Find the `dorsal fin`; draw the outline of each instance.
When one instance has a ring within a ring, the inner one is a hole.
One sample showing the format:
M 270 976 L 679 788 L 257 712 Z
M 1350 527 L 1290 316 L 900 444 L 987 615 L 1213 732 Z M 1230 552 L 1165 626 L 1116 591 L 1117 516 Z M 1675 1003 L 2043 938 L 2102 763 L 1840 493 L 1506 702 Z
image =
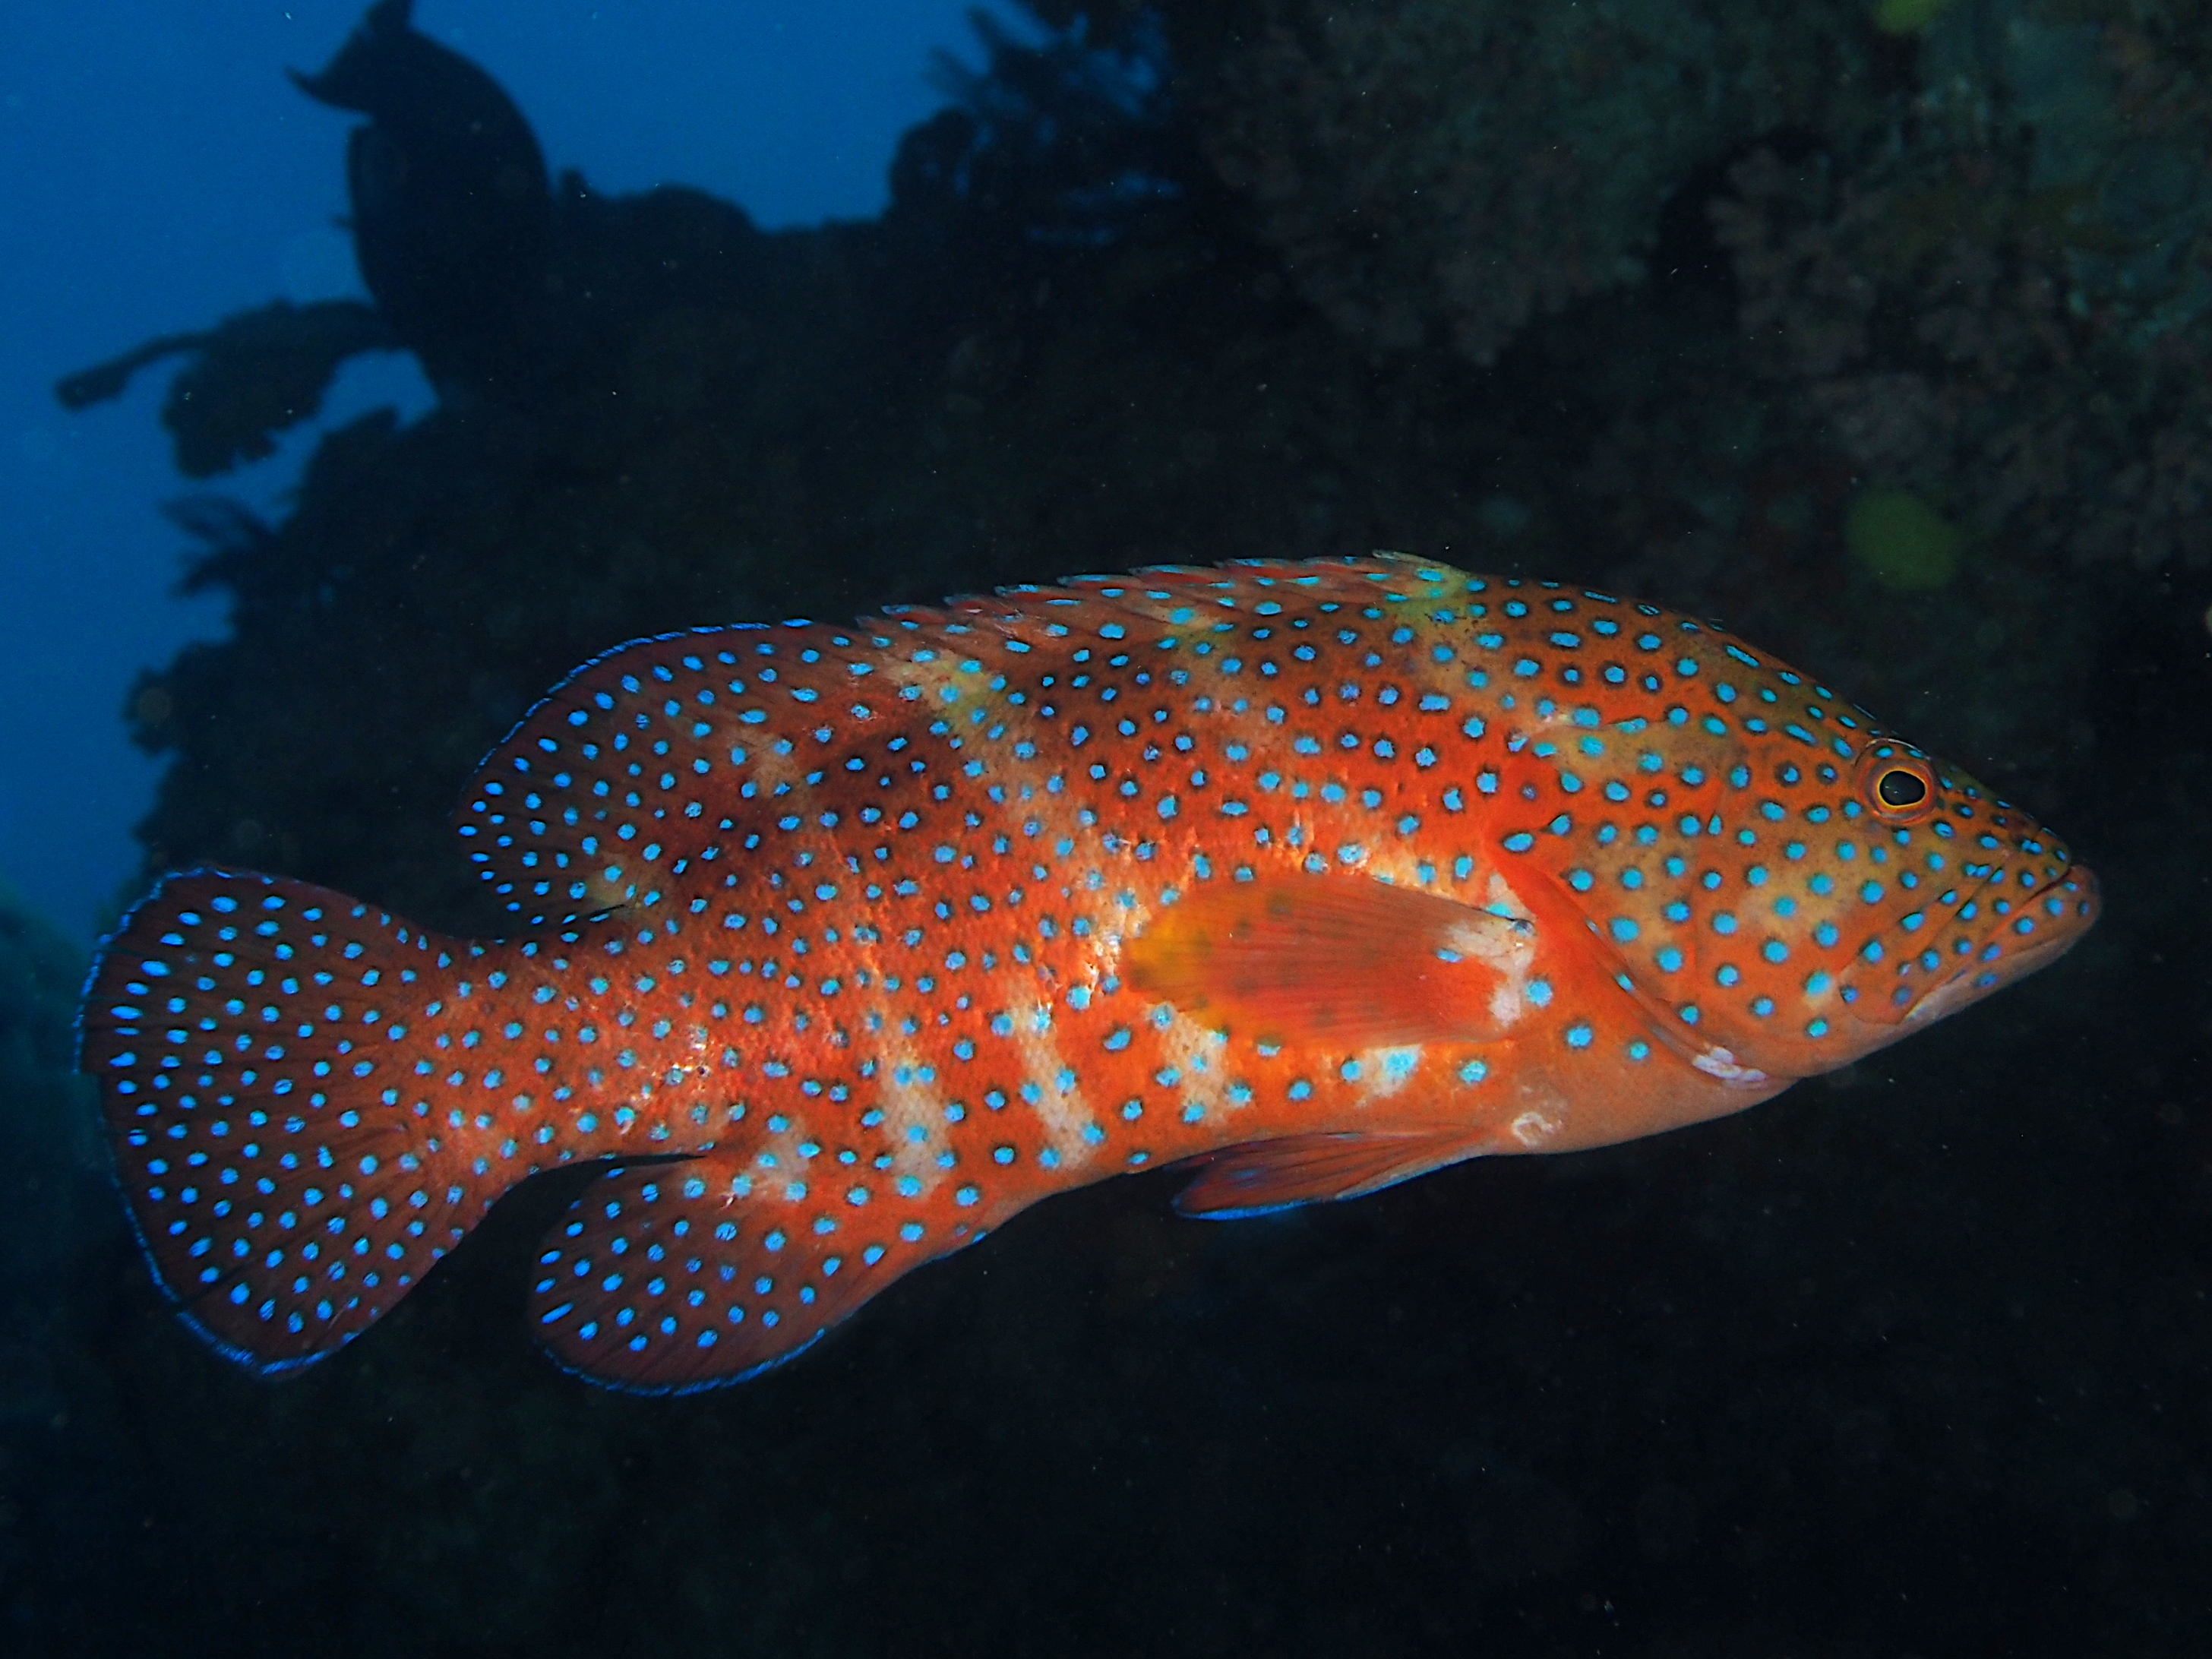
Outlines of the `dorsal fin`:
M 1410 602 L 1441 594 L 1472 579 L 1393 556 L 1372 560 L 1259 561 L 1213 568 L 1165 568 L 953 600 L 942 609 L 896 610 L 850 628 L 804 622 L 710 629 L 632 641 L 581 667 L 538 703 L 487 759 L 457 821 L 472 860 L 512 912 L 532 926 L 558 923 L 617 907 L 665 884 L 670 873 L 791 815 L 829 767 L 903 767 L 898 746 L 931 726 L 956 734 L 962 720 L 986 719 L 983 701 L 1018 659 L 1114 639 L 1121 627 L 1190 627 L 1205 615 Z
M 1464 587 L 1469 579 L 1461 571 L 1397 554 L 1379 552 L 1370 557 L 1350 556 L 1301 561 L 1277 559 L 1237 560 L 1214 566 L 1162 566 L 1140 568 L 1126 574 L 1070 577 L 1065 586 L 1079 593 L 1109 593 L 1131 610 L 1153 616 L 1162 605 L 1173 611 L 1196 601 L 1247 612 L 1269 602 L 1302 608 L 1317 603 L 1389 603 L 1425 599 L 1443 591 Z
M 1295 611 L 1332 604 L 1379 605 L 1430 599 L 1465 588 L 1470 579 L 1453 568 L 1380 552 L 1372 557 L 1296 561 L 1275 559 L 1238 560 L 1215 566 L 1147 566 L 1126 573 L 1072 576 L 1056 586 L 1027 585 L 1001 588 L 994 595 L 965 597 L 948 601 L 946 612 L 1015 629 L 1079 606 L 1109 609 L 1135 619 L 1176 628 L 1201 626 L 1216 613 L 1268 613 L 1267 607 Z
M 570 921 L 653 892 L 693 859 L 715 856 L 792 813 L 827 764 L 847 765 L 866 746 L 880 763 L 896 765 L 899 736 L 912 730 L 923 678 L 913 659 L 933 654 L 896 620 L 879 619 L 866 628 L 841 628 L 801 622 L 772 627 L 744 625 L 633 641 L 582 667 L 544 698 L 489 757 L 456 824 L 474 861 L 511 910 L 533 925 Z

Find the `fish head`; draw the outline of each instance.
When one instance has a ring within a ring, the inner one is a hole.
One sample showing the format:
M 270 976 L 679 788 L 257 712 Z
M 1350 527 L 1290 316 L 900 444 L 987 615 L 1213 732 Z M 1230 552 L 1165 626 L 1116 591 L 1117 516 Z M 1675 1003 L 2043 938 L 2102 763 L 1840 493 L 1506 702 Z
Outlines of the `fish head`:
M 1538 757 L 1518 792 L 1538 807 L 1529 829 L 1510 841 L 1547 861 L 1596 949 L 1600 971 L 1640 1003 L 1650 1030 L 1704 1071 L 1735 1083 L 1805 1077 L 1836 1069 L 1975 1002 L 2061 956 L 2097 919 L 2097 880 L 2047 829 L 1963 772 L 1879 727 L 1868 714 L 1708 626 L 1671 618 L 1669 702 L 1560 732 L 1524 750 Z
M 1869 834 L 1887 839 L 1893 879 L 1863 878 L 1856 894 L 1862 908 L 1856 947 L 1832 971 L 1838 1000 L 1858 1054 L 1869 1053 L 1987 996 L 2064 954 L 2094 924 L 2102 908 L 2098 880 L 2059 838 L 2023 810 L 1996 797 L 1966 773 L 1893 738 L 1877 733 L 1863 745 L 1850 781 Z

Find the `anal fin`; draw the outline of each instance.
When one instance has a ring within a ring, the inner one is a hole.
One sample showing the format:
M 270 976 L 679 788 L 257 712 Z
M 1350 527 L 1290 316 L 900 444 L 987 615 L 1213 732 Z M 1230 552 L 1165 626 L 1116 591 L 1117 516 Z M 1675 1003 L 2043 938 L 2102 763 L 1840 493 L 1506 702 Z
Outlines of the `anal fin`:
M 712 1156 L 615 1170 L 589 1187 L 543 1242 L 530 1305 L 532 1329 L 560 1364 L 607 1386 L 653 1394 L 684 1393 L 741 1381 L 796 1356 L 866 1301 L 915 1266 L 974 1241 L 980 1234 L 963 1227 L 936 1238 L 859 1214 L 820 1231 L 812 1208 L 734 1194 L 741 1160 Z
M 1307 1203 L 1329 1201 L 1364 1195 L 1478 1154 L 1484 1138 L 1455 1128 L 1432 1131 L 1305 1133 L 1235 1146 L 1208 1158 L 1200 1173 L 1174 1200 L 1182 1213 L 1213 1219 L 1231 1219 Z

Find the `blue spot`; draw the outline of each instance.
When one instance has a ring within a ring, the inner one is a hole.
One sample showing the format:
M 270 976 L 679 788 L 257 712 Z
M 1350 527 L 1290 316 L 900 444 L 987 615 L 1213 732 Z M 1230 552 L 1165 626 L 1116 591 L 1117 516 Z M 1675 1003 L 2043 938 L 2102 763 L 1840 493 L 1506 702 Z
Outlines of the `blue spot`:
M 1610 923 L 1610 929 L 1613 938 L 1618 942 L 1626 944 L 1636 939 L 1640 932 L 1638 924 L 1632 920 L 1624 917 L 1614 917 Z

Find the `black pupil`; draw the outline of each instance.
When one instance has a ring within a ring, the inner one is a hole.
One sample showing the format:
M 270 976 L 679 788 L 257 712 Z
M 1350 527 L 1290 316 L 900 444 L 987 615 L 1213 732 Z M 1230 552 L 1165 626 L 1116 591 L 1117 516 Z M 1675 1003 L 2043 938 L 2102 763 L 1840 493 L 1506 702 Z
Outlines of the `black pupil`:
M 1909 807 L 1923 800 L 1928 793 L 1927 787 L 1922 779 L 1909 771 L 1891 769 L 1880 779 L 1877 793 L 1881 801 L 1890 807 Z

